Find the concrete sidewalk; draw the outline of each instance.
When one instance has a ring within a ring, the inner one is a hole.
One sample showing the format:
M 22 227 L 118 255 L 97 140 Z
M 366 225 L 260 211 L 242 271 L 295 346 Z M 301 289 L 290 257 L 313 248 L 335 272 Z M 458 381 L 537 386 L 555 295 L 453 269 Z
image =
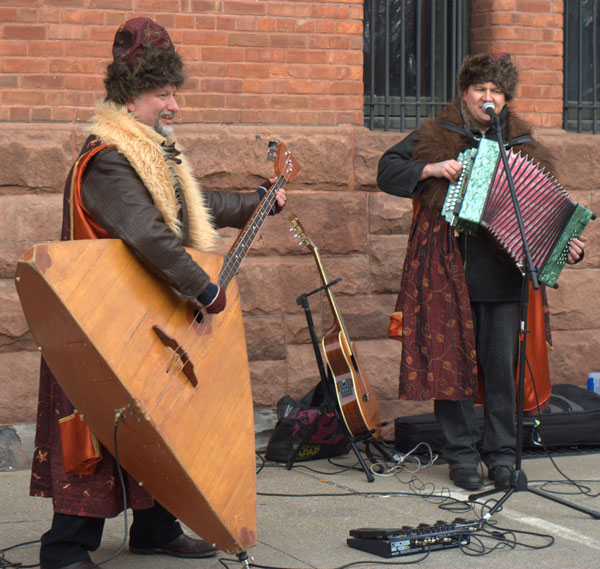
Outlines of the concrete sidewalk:
M 517 540 L 525 545 L 514 546 L 491 539 L 484 539 L 480 545 L 487 548 L 502 545 L 486 556 L 477 556 L 478 539 L 471 537 L 471 552 L 455 548 L 432 552 L 422 561 L 422 555 L 409 555 L 388 559 L 356 550 L 345 544 L 350 530 L 361 527 L 395 528 L 453 520 L 457 517 L 474 520 L 482 514 L 481 503 L 471 509 L 463 502 L 468 495 L 450 484 L 446 465 L 436 463 L 413 474 L 406 468 L 388 476 L 378 476 L 370 484 L 361 470 L 341 469 L 324 460 L 301 463 L 289 471 L 279 464 L 269 463 L 258 473 L 258 545 L 249 551 L 251 564 L 270 567 L 331 569 L 362 561 L 361 568 L 374 568 L 383 563 L 417 563 L 421 568 L 510 568 L 519 567 L 587 569 L 600 567 L 600 520 L 527 491 L 514 493 L 490 521 L 500 528 L 552 535 L 555 541 L 553 545 L 544 549 L 531 549 L 548 543 L 548 538 L 536 537 L 528 533 L 515 533 Z M 0 549 L 37 539 L 49 526 L 52 514 L 51 501 L 28 496 L 29 470 L 0 471 L 1 496 L 0 509 Z M 570 502 L 598 512 L 600 507 L 600 454 L 579 454 L 575 456 L 560 456 L 553 459 L 563 473 L 589 489 L 589 495 L 582 494 L 576 487 L 554 483 L 542 485 L 545 480 L 565 480 L 548 458 L 525 459 L 522 464 L 531 486 L 553 492 Z M 126 548 L 117 558 L 102 566 L 109 568 L 138 569 L 200 568 L 211 569 L 242 566 L 235 557 L 225 554 L 207 560 L 185 560 L 162 556 L 132 556 Z M 124 530 L 123 515 L 107 521 L 102 547 L 92 555 L 97 563 L 109 557 L 120 547 Z M 38 543 L 4 552 L 6 561 L 34 566 L 38 561 Z M 335 461 L 348 467 L 357 467 L 354 453 L 349 454 Z M 493 494 L 490 498 L 499 498 L 503 494 Z

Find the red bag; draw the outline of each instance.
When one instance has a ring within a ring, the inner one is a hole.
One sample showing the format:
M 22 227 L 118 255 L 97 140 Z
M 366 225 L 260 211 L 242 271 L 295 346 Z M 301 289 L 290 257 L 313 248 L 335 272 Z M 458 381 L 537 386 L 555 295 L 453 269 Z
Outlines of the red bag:
M 339 456 L 346 454 L 350 449 L 349 441 L 337 417 L 324 400 L 322 393 L 322 384 L 320 383 L 297 402 L 288 395 L 281 398 L 277 403 L 278 421 L 269 439 L 265 456 L 269 460 L 280 462 L 287 462 L 289 466 L 295 461 L 309 460 Z
M 102 460 L 99 442 L 87 424 L 79 414 L 77 410 L 74 410 L 73 414 L 59 420 L 59 424 L 64 471 L 71 474 L 90 475 L 94 474 L 98 463 Z

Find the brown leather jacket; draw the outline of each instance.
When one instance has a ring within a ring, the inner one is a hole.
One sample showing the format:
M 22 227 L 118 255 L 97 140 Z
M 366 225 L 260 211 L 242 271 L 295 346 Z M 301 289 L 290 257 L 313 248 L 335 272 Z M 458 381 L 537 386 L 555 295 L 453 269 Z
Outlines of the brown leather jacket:
M 184 247 L 189 245 L 189 231 L 187 209 L 182 193 L 177 192 L 180 204 L 179 219 L 182 225 L 182 237 L 178 237 L 169 229 L 146 187 L 127 159 L 114 148 L 110 147 L 102 150 L 92 159 L 85 171 L 82 188 L 82 199 L 86 208 L 93 217 L 108 233 L 110 237 L 123 240 L 147 269 L 179 291 L 184 298 L 195 299 L 206 288 L 210 281 L 209 275 L 195 263 Z M 242 228 L 258 204 L 259 196 L 257 192 L 220 192 L 202 191 L 206 204 L 212 215 L 215 228 L 228 227 Z

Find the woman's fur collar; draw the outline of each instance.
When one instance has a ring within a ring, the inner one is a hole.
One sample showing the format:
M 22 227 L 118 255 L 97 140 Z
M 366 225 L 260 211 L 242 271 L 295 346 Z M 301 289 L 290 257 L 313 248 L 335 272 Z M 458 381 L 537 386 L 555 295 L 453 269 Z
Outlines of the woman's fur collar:
M 165 151 L 161 145 L 166 139 L 152 128 L 141 123 L 122 106 L 111 102 L 103 101 L 98 104 L 97 111 L 92 120 L 91 132 L 99 137 L 103 143 L 115 146 L 119 152 L 125 156 L 145 185 L 171 231 L 181 238 L 182 234 L 181 224 L 178 218 L 178 205 L 175 192 L 175 175 L 180 184 L 188 210 L 190 243 L 192 247 L 203 250 L 211 250 L 215 246 L 217 235 L 210 213 L 206 207 L 201 191 L 190 166 L 184 156 L 180 153 L 181 164 L 167 163 Z M 171 137 L 167 142 L 172 143 Z
M 433 163 L 457 158 L 459 153 L 472 146 L 472 142 L 467 138 L 443 128 L 435 119 L 442 119 L 468 129 L 475 124 L 473 119 L 463 114 L 466 110 L 462 108 L 461 99 L 457 98 L 445 107 L 443 111 L 434 119 L 427 119 L 416 131 L 416 143 L 413 154 L 412 160 Z M 443 205 L 448 188 L 448 180 L 439 178 L 428 178 L 423 184 L 419 198 L 422 207 L 440 212 Z M 527 123 L 518 117 L 508 108 L 505 114 L 506 118 L 502 127 L 505 142 L 511 141 L 518 136 L 526 134 L 533 136 L 532 127 Z M 552 157 L 550 151 L 535 140 L 534 142 L 520 145 L 515 148 L 531 157 L 542 167 L 552 173 Z

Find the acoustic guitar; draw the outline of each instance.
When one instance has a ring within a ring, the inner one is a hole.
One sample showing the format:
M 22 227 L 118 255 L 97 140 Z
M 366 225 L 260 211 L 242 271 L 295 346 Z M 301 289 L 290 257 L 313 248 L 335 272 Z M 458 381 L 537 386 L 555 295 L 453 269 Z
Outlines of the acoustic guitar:
M 198 309 L 145 269 L 120 239 L 98 239 L 40 243 L 31 248 L 17 263 L 16 286 L 28 324 L 42 354 L 62 389 L 109 452 L 116 454 L 112 438 L 118 434 L 118 453 L 122 466 L 161 504 L 198 534 L 227 553 L 240 553 L 256 544 L 256 486 L 253 407 L 249 368 L 236 272 L 275 203 L 275 193 L 300 170 L 284 144 L 269 143 L 269 156 L 279 177 L 265 195 L 226 256 L 187 248 L 188 252 L 213 281 L 227 287 L 227 303 L 222 313 L 197 315 Z
M 379 409 L 371 386 L 363 370 L 358 358 L 354 342 L 350 340 L 335 298 L 331 285 L 325 273 L 318 249 L 308 236 L 297 216 L 291 213 L 290 220 L 292 226 L 296 231 L 301 243 L 306 246 L 313 253 L 319 273 L 327 295 L 327 299 L 334 318 L 333 324 L 325 333 L 322 340 L 322 348 L 332 377 L 334 390 L 340 413 L 351 436 L 355 438 L 371 436 L 376 437 L 381 433 L 381 422 Z

